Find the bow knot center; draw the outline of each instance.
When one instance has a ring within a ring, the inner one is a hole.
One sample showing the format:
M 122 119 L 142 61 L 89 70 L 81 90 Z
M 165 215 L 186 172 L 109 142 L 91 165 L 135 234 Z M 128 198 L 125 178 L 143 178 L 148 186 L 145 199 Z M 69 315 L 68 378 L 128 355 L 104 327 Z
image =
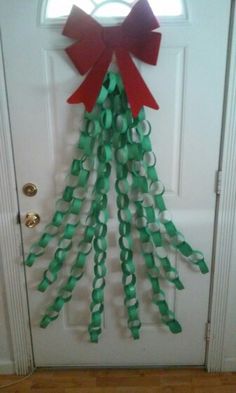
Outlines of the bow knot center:
M 109 27 L 105 27 L 103 30 L 103 39 L 106 45 L 106 46 L 114 48 L 114 47 L 121 46 L 123 37 L 123 34 L 121 26 L 113 26 Z

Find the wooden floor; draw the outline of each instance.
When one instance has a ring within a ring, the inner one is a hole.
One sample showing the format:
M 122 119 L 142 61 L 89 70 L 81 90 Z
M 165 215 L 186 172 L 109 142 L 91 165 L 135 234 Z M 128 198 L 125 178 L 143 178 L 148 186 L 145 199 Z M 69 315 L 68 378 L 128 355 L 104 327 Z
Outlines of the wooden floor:
M 21 379 L 20 377 L 12 376 L 0 376 L 0 392 L 25 393 L 31 392 L 40 393 L 104 393 L 189 393 L 236 393 L 236 373 L 209 373 L 200 369 L 171 369 L 167 370 L 159 369 L 119 370 L 49 370 L 39 369 L 30 377 L 10 387 L 1 389 L 1 386 Z

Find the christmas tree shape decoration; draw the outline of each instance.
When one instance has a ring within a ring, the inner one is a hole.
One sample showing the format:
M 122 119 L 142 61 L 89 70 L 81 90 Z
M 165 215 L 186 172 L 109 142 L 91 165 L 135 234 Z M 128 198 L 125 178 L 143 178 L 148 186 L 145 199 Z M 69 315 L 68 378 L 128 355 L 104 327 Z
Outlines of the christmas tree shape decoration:
M 116 176 L 115 183 L 117 214 L 119 225 L 119 257 L 123 277 L 124 301 L 128 317 L 128 327 L 134 340 L 139 338 L 141 325 L 136 287 L 136 269 L 133 250 L 133 230 L 137 230 L 147 274 L 152 290 L 152 300 L 160 313 L 162 322 L 174 333 L 181 333 L 181 326 L 167 303 L 160 279 L 166 279 L 180 291 L 184 288 L 177 271 L 168 257 L 169 251 L 174 249 L 190 263 L 198 267 L 203 274 L 209 272 L 201 252 L 193 249 L 178 230 L 170 217 L 164 201 L 164 187 L 159 179 L 156 169 L 156 160 L 151 143 L 151 125 L 145 117 L 143 105 L 158 109 L 158 105 L 143 80 L 131 58 L 130 53 L 148 64 L 156 64 L 161 38 L 160 33 L 153 32 L 159 25 L 147 1 L 139 0 L 121 25 L 112 27 L 103 27 L 91 17 L 74 5 L 65 26 L 63 34 L 77 41 L 65 50 L 80 73 L 87 74 L 82 84 L 68 100 L 69 104 L 83 102 L 86 108 L 83 124 L 77 148 L 77 156 L 73 159 L 70 169 L 70 182 L 57 202 L 55 214 L 38 241 L 31 248 L 25 262 L 27 266 L 32 266 L 38 258 L 44 254 L 50 242 L 57 239 L 57 246 L 38 286 L 39 291 L 44 292 L 56 281 L 71 252 L 76 255 L 72 263 L 69 275 L 59 289 L 56 297 L 43 316 L 40 326 L 45 329 L 52 321 L 56 320 L 65 304 L 71 300 L 75 288 L 83 277 L 88 256 L 92 251 L 94 256 L 94 275 L 90 306 L 91 318 L 88 328 L 91 342 L 97 342 L 102 331 L 102 323 L 104 304 L 107 250 L 108 246 L 107 233 L 109 191 L 111 184 L 111 169 L 114 164 Z M 107 70 L 115 53 L 119 73 Z M 83 208 L 90 200 L 89 207 Z

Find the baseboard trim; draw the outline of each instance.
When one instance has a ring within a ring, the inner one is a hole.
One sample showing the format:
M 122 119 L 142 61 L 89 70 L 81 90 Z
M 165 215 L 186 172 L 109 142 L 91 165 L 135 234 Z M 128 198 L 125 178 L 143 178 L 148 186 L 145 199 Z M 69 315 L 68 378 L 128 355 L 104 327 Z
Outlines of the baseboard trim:
M 227 372 L 236 372 L 236 357 L 232 357 L 234 358 L 226 358 L 223 360 L 222 371 Z
M 15 373 L 15 369 L 13 361 L 8 361 L 6 362 L 2 361 L 4 362 L 0 362 L 0 373 L 1 375 L 8 374 L 13 374 Z

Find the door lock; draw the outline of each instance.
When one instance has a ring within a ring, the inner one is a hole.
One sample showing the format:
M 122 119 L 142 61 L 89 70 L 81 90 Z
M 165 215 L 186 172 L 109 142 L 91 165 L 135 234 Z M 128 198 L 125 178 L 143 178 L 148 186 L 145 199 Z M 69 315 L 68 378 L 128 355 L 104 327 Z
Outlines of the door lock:
M 25 185 L 24 183 L 23 189 L 22 187 L 23 192 L 26 196 L 31 197 L 36 195 L 38 190 L 36 185 L 32 183 L 26 183 Z
M 38 225 L 40 221 L 40 217 L 39 214 L 38 214 L 34 212 L 30 212 L 26 214 L 24 222 L 26 227 L 31 228 L 33 228 Z

